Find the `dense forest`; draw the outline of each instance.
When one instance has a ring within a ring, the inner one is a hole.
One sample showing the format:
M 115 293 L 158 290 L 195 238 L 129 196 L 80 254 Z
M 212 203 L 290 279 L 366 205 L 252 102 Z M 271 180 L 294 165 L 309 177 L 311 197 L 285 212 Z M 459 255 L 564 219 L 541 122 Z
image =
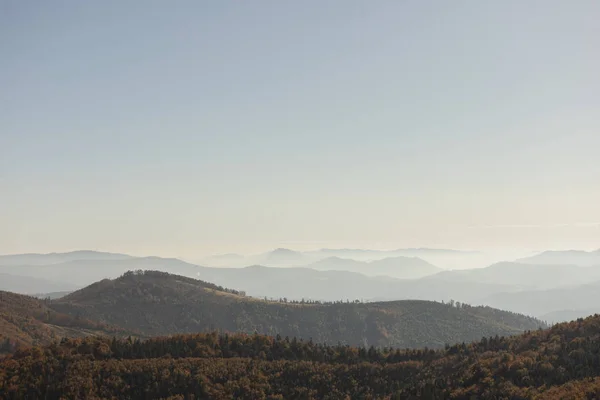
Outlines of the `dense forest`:
M 122 339 L 94 337 L 67 339 L 49 346 L 22 349 L 0 362 L 0 391 L 8 399 L 35 398 L 57 399 L 64 398 L 267 399 L 596 399 L 600 393 L 600 315 L 555 326 L 547 330 L 529 331 L 514 337 L 486 337 L 470 344 L 460 343 L 437 350 L 427 349 L 356 348 L 343 345 L 330 346 L 287 337 L 238 334 L 222 335 L 215 333 L 161 337 L 145 340 L 130 338 Z
M 58 312 L 80 318 L 93 320 L 150 336 L 214 331 L 255 333 L 296 337 L 321 343 L 365 346 L 423 347 L 439 348 L 448 343 L 477 340 L 483 336 L 512 335 L 546 326 L 543 322 L 532 318 L 487 307 L 472 307 L 465 304 L 422 301 L 403 301 L 370 303 L 342 302 L 329 303 L 273 301 L 249 297 L 239 292 L 198 280 L 156 271 L 130 272 L 115 280 L 103 280 L 62 298 L 49 302 L 50 306 Z

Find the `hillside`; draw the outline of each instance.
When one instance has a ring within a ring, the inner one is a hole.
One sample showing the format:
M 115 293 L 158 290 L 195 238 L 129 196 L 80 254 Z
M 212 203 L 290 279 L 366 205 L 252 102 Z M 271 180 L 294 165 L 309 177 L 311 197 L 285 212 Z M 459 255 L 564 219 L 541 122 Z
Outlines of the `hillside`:
M 45 398 L 139 398 L 141 394 L 146 398 L 178 399 L 191 398 L 236 399 L 427 399 L 483 400 L 504 399 L 575 400 L 598 398 L 600 388 L 600 315 L 513 337 L 486 337 L 470 344 L 461 343 L 438 350 L 400 350 L 318 345 L 311 341 L 256 335 L 234 335 L 200 334 L 151 339 L 146 341 L 93 338 L 67 340 L 60 344 L 44 348 L 25 349 L 0 362 L 0 390 L 8 400 L 28 397 Z
M 104 280 L 52 302 L 52 308 L 59 312 L 76 315 L 129 329 L 135 329 L 147 335 L 158 335 L 216 330 L 234 332 L 259 333 L 303 338 L 322 343 L 407 347 L 442 347 L 446 343 L 469 341 L 488 335 L 512 335 L 528 329 L 535 329 L 544 324 L 531 318 L 485 307 L 461 307 L 426 301 L 404 301 L 373 303 L 290 303 L 260 300 L 198 280 L 154 271 L 127 274 L 115 280 Z
M 8 292 L 0 291 L 0 342 L 1 348 L 0 353 L 9 351 L 19 346 L 28 345 L 47 344 L 64 337 L 79 337 L 91 335 L 113 335 L 126 334 L 121 329 L 60 313 L 47 306 L 48 302 L 37 299 L 33 297 Z

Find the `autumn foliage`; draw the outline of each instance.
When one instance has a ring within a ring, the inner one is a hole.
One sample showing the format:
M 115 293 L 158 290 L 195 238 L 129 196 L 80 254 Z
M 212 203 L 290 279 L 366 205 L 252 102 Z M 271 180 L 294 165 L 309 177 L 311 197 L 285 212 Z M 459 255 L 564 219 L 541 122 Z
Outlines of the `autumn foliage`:
M 22 349 L 0 362 L 0 392 L 8 399 L 108 398 L 233 399 L 596 399 L 600 393 L 600 315 L 512 337 L 488 337 L 473 343 L 452 345 L 439 350 L 424 349 L 404 350 L 385 348 L 359 348 L 342 345 L 330 346 L 293 338 L 243 334 L 221 335 L 215 333 L 153 338 L 147 340 L 92 337 L 63 340 L 50 346 Z

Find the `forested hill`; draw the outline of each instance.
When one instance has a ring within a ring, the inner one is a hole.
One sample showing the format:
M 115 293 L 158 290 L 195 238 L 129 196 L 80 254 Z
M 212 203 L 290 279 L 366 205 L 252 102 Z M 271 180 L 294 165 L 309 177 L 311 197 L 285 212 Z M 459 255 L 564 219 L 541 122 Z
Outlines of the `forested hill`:
M 206 282 L 161 272 L 147 271 L 127 274 L 115 280 L 104 280 L 50 303 L 53 309 L 62 313 L 98 321 L 130 330 L 136 330 L 148 336 L 212 331 L 257 333 L 311 339 L 319 343 L 405 347 L 412 348 L 422 347 L 441 348 L 447 343 L 468 342 L 485 336 L 511 335 L 545 326 L 542 322 L 525 316 L 485 307 L 473 307 L 424 301 L 402 301 L 371 303 L 290 303 L 269 301 L 248 297 L 234 290 L 229 290 Z
M 71 339 L 43 348 L 21 349 L 12 356 L 0 361 L 0 391 L 6 399 L 35 398 L 158 398 L 176 400 L 199 398 L 224 399 L 408 399 L 514 399 L 574 400 L 599 398 L 600 385 L 600 315 L 512 337 L 491 337 L 469 344 L 458 344 L 438 350 L 400 350 L 321 345 L 313 342 L 286 338 L 239 334 L 233 335 L 202 334 L 155 338 L 147 341 L 98 338 Z
M 108 336 L 119 335 L 125 335 L 131 333 L 118 328 L 57 312 L 48 306 L 49 302 L 32 297 L 4 291 L 0 291 L 0 354 L 10 352 L 20 346 L 47 344 L 64 337 L 79 337 L 91 335 L 104 335 Z

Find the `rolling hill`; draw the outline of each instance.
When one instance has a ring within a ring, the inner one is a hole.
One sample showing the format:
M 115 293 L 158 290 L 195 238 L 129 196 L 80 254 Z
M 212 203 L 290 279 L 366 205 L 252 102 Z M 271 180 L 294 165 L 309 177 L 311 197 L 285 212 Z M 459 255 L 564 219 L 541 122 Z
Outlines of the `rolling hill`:
M 311 339 L 321 343 L 340 343 L 359 345 L 438 348 L 450 343 L 474 340 L 483 336 L 516 334 L 524 330 L 535 329 L 544 325 L 540 321 L 527 317 L 486 307 L 459 307 L 428 301 L 408 301 L 365 303 L 291 303 L 260 300 L 202 281 L 155 271 L 128 273 L 118 279 L 101 281 L 52 302 L 51 308 L 59 312 L 94 320 L 129 330 L 137 330 L 146 335 L 159 335 L 217 330 L 233 332 L 259 333 Z

